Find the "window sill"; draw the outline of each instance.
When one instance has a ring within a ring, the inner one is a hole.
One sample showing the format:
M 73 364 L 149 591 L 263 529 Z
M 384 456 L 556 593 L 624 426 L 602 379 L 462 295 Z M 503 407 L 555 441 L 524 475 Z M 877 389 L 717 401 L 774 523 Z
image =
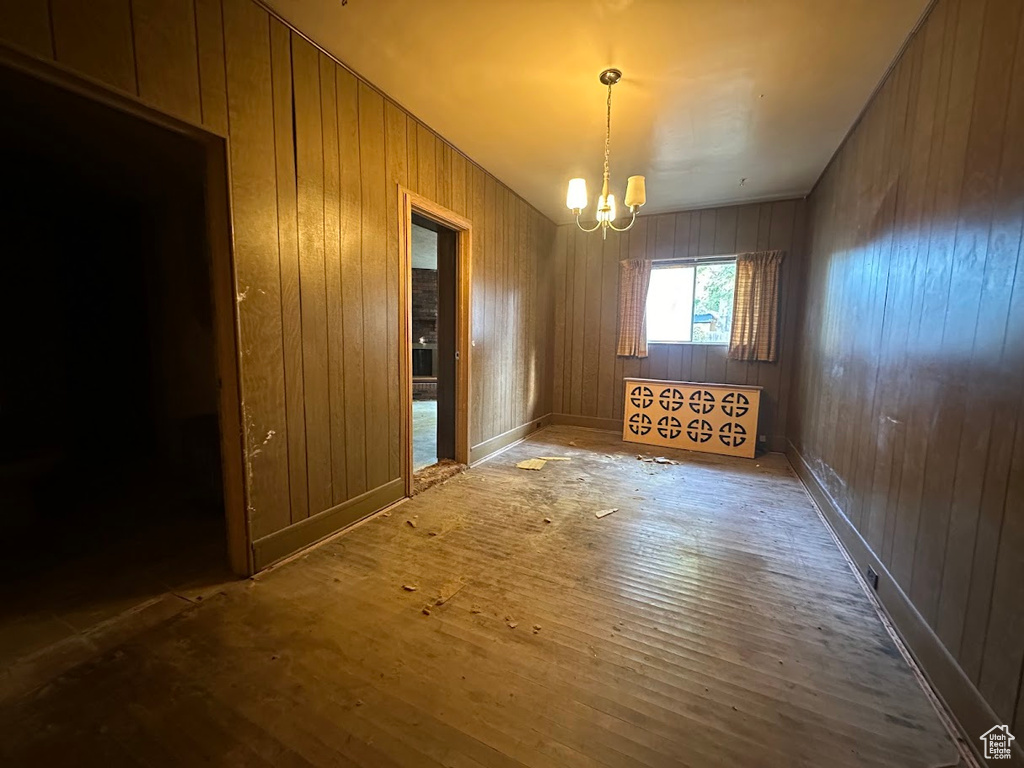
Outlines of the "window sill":
M 671 346 L 671 345 L 680 346 L 694 346 L 709 347 L 716 346 L 729 347 L 729 342 L 703 342 L 681 341 L 647 341 L 648 345 Z

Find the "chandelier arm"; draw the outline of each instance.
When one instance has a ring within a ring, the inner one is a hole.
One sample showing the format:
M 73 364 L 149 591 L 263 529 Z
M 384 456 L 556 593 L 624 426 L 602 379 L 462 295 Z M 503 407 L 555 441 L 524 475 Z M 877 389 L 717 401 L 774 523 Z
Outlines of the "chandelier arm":
M 602 222 L 598 221 L 593 227 L 588 229 L 583 226 L 580 222 L 580 216 L 581 215 L 577 214 L 576 219 L 576 223 L 579 229 L 586 233 L 594 232 L 600 227 Z
M 610 228 L 617 232 L 624 232 L 628 230 L 632 227 L 635 222 L 637 216 L 636 211 L 633 211 L 631 219 L 629 223 L 625 226 L 621 228 L 617 227 L 611 222 L 608 224 Z

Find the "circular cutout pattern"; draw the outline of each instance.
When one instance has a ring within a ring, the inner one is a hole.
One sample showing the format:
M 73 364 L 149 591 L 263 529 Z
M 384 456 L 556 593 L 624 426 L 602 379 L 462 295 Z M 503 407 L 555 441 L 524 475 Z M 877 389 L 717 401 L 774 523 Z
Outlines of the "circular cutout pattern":
M 674 412 L 682 408 L 686 400 L 685 394 L 678 389 L 673 387 L 663 389 L 659 396 L 659 403 L 664 410 Z
M 629 417 L 628 424 L 630 430 L 633 434 L 641 436 L 648 434 L 651 430 L 652 424 L 650 417 L 642 413 L 636 413 Z
M 653 392 L 649 387 L 642 385 L 638 385 L 631 390 L 630 395 L 630 402 L 634 407 L 647 408 L 653 403 Z
M 710 391 L 704 390 L 696 390 L 690 394 L 689 401 L 689 407 L 695 413 L 702 414 L 706 414 L 712 411 L 715 406 L 715 397 Z
M 687 435 L 693 442 L 703 443 L 707 442 L 713 436 L 713 428 L 706 420 L 700 419 L 694 419 L 687 424 Z
M 727 416 L 737 418 L 746 414 L 749 409 L 749 400 L 746 395 L 738 392 L 731 392 L 722 397 L 722 410 Z
M 682 433 L 682 424 L 676 417 L 667 415 L 662 417 L 658 421 L 658 426 L 657 430 L 659 435 L 667 439 L 675 439 Z
M 737 448 L 746 442 L 746 431 L 744 427 L 737 423 L 727 422 L 720 427 L 719 434 L 719 438 L 724 446 Z

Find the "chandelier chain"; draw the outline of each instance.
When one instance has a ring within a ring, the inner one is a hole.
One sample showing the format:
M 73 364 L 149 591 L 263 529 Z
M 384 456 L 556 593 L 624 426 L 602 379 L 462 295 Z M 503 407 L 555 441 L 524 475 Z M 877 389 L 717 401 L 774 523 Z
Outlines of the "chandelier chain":
M 612 84 L 608 84 L 606 116 L 606 133 L 604 157 L 604 178 L 606 182 L 609 178 L 609 165 L 610 143 L 610 128 L 611 116 L 612 94 Z

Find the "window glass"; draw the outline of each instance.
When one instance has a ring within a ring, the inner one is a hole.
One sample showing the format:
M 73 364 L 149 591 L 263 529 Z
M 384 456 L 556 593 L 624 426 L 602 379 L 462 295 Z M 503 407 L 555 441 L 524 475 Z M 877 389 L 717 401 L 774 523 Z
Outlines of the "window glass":
M 652 270 L 647 303 L 647 336 L 649 342 L 658 342 L 728 344 L 731 331 L 735 277 L 735 261 L 691 265 L 655 264 Z

